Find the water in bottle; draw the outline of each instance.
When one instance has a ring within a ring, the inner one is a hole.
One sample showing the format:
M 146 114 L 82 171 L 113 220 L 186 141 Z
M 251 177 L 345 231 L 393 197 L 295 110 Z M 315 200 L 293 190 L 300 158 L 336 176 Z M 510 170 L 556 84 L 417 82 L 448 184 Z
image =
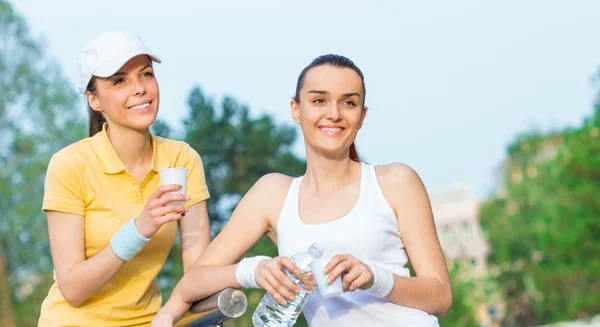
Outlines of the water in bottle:
M 258 305 L 253 315 L 252 321 L 255 327 L 290 327 L 294 325 L 298 317 L 308 300 L 309 296 L 312 292 L 314 287 L 310 282 L 306 283 L 312 279 L 312 273 L 310 269 L 309 264 L 322 256 L 323 252 L 322 246 L 315 242 L 306 252 L 297 253 L 290 258 L 301 272 L 295 275 L 290 273 L 284 268 L 286 275 L 299 287 L 299 293 L 295 295 L 295 301 L 286 301 L 286 305 L 281 305 L 267 292 Z

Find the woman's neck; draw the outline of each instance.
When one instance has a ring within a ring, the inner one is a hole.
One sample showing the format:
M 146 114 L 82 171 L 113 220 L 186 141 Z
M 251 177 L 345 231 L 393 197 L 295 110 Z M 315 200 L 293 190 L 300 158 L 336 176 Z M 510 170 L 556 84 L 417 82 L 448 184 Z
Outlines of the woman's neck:
M 337 157 L 326 157 L 320 154 L 315 153 L 307 150 L 307 168 L 304 179 L 307 187 L 318 194 L 329 194 L 336 191 L 341 187 L 355 182 L 360 179 L 361 163 L 351 160 L 346 152 L 345 156 Z
M 112 125 L 107 131 L 109 139 L 116 153 L 128 171 L 137 178 L 140 175 L 144 175 L 149 170 L 153 152 L 151 138 L 149 130 L 137 131 Z

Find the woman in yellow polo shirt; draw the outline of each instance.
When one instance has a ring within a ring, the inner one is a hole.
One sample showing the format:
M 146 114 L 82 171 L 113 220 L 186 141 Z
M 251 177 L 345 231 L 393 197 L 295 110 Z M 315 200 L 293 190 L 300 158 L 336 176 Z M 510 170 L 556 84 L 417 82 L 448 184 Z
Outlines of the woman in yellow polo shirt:
M 85 96 L 89 106 L 89 137 L 66 147 L 55 154 L 49 164 L 45 182 L 43 209 L 47 214 L 50 244 L 55 271 L 55 282 L 42 305 L 39 325 L 43 327 L 92 326 L 148 326 L 161 305 L 161 294 L 155 278 L 163 265 L 177 236 L 177 220 L 180 225 L 184 271 L 202 253 L 209 242 L 209 224 L 205 200 L 209 198 L 202 163 L 198 153 L 185 143 L 153 136 L 148 128 L 154 123 L 159 107 L 159 87 L 153 71 L 153 62 L 161 63 L 136 35 L 123 32 L 107 32 L 89 42 L 80 57 L 77 91 Z M 170 167 L 183 167 L 188 169 L 187 195 L 166 193 L 180 189 L 180 185 L 161 185 L 158 171 Z M 186 205 L 172 205 L 171 201 L 182 201 Z

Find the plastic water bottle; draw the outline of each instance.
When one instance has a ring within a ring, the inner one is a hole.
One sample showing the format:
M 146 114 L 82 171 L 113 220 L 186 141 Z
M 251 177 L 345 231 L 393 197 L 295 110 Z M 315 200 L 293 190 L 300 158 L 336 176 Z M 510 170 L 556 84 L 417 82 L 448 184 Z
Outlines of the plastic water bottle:
M 299 287 L 299 293 L 295 295 L 295 300 L 291 301 L 287 300 L 285 306 L 279 303 L 267 292 L 258 305 L 253 315 L 252 319 L 254 327 L 289 327 L 293 326 L 308 300 L 310 294 L 312 293 L 314 286 L 310 284 L 306 284 L 302 281 L 307 281 L 312 273 L 309 266 L 310 263 L 320 258 L 323 253 L 323 247 L 317 243 L 313 243 L 307 251 L 295 254 L 290 258 L 299 269 L 299 273 L 295 275 L 290 273 L 284 268 L 286 275 Z

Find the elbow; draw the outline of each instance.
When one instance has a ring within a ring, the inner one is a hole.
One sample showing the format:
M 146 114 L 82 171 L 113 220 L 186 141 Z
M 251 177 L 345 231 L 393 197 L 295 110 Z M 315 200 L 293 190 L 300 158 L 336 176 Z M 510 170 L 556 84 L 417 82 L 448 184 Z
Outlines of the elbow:
M 438 311 L 434 314 L 439 317 L 443 317 L 447 315 L 452 305 L 452 294 L 451 290 L 448 290 L 445 295 L 441 298 L 439 305 L 436 311 Z
M 66 302 L 71 306 L 75 308 L 77 308 L 81 307 L 84 301 L 84 300 L 73 298 L 69 298 L 65 297 Z
M 441 305 L 438 311 L 439 312 L 435 314 L 435 316 L 440 317 L 445 317 L 448 313 L 451 307 L 452 302 L 450 299 L 450 301 Z
M 181 280 L 180 287 L 181 293 L 180 291 L 180 296 L 181 300 L 187 303 L 192 303 L 198 300 L 195 295 L 190 288 L 187 281 L 190 278 L 185 275 L 184 276 Z
M 59 283 L 59 289 L 63 297 L 67 303 L 71 306 L 76 308 L 81 307 L 87 298 L 77 290 L 65 283 Z
M 61 291 L 61 293 L 66 301 L 69 305 L 75 308 L 80 308 L 85 301 L 87 299 L 83 297 L 75 292 L 69 292 Z
M 195 300 L 191 294 L 184 289 L 186 288 L 182 288 L 182 290 L 180 296 L 182 301 L 186 303 L 191 303 L 195 302 Z

